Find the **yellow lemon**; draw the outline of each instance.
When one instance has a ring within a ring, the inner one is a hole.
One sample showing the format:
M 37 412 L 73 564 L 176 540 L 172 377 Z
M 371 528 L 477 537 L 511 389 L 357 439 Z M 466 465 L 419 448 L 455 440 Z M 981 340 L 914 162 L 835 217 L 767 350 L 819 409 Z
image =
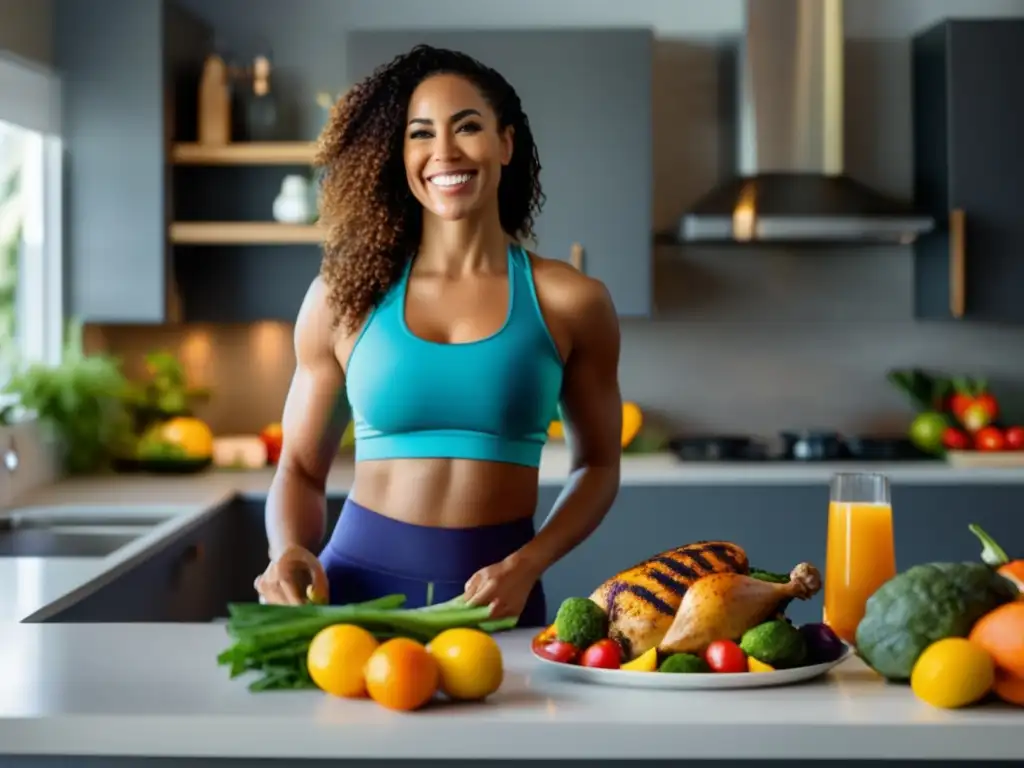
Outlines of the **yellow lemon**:
M 748 672 L 753 673 L 764 673 L 776 671 L 775 668 L 751 656 L 747 658 L 748 668 Z
M 190 417 L 177 417 L 171 419 L 160 426 L 159 431 L 161 438 L 168 443 L 178 446 L 183 450 L 189 458 L 205 459 L 213 455 L 213 435 L 209 427 L 201 420 Z
M 924 650 L 913 667 L 910 681 L 913 692 L 921 700 L 933 706 L 943 708 L 958 708 L 977 702 L 988 693 L 994 682 L 995 671 L 993 659 L 984 649 L 964 638 L 945 638 L 934 643 Z
M 652 672 L 657 670 L 658 662 L 658 652 L 656 646 L 645 652 L 633 660 L 621 666 L 622 670 L 638 672 Z
M 489 634 L 479 630 L 467 628 L 458 628 L 443 631 L 429 643 L 428 650 L 437 662 L 441 673 L 441 689 L 449 698 L 457 700 L 480 700 L 496 692 L 503 682 L 503 658 L 499 646 Z
M 327 627 L 316 634 L 310 644 L 307 654 L 307 668 L 311 679 L 322 690 L 337 697 L 358 698 L 366 696 L 367 688 L 364 670 L 368 660 L 379 647 L 377 639 L 368 631 L 358 626 L 340 624 Z

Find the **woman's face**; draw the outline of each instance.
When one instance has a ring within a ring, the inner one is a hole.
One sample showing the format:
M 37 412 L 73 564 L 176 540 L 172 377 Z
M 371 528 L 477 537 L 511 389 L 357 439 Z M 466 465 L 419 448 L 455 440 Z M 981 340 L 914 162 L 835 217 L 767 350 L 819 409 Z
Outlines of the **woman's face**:
M 476 87 L 468 80 L 456 75 L 433 75 L 418 86 L 410 99 L 404 141 L 404 160 L 408 184 L 413 194 L 426 210 L 445 220 L 459 220 L 496 203 L 502 166 L 510 162 L 512 151 L 512 129 L 499 130 L 496 115 Z

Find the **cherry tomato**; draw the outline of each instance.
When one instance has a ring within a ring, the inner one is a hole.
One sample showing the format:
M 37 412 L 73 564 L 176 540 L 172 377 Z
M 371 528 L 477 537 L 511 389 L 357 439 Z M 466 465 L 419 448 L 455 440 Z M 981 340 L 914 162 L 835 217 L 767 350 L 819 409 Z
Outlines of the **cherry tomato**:
M 746 654 L 736 643 L 726 640 L 717 640 L 710 644 L 705 653 L 705 659 L 712 671 L 719 673 L 738 673 L 747 671 L 748 667 Z
M 1007 429 L 1004 436 L 1007 450 L 1024 450 L 1024 427 L 1018 426 L 1014 426 Z
M 531 643 L 531 649 L 534 654 L 548 660 L 563 663 L 572 663 L 577 657 L 579 653 L 578 649 L 571 644 L 557 639 L 554 624 L 535 635 Z
M 572 644 L 559 640 L 555 640 L 544 645 L 537 651 L 537 655 L 548 660 L 560 663 L 573 663 L 577 658 L 579 654 L 579 650 Z
M 975 445 L 978 451 L 989 451 L 991 452 L 1004 450 L 1006 446 L 1006 441 L 1002 432 L 997 427 L 985 427 L 977 432 L 975 436 Z
M 579 662 L 580 666 L 596 668 L 617 669 L 621 667 L 622 654 L 620 646 L 614 640 L 605 638 L 596 642 L 584 650 Z
M 970 446 L 970 440 L 967 434 L 955 427 L 947 427 L 943 435 L 942 440 L 944 447 L 953 450 L 967 450 Z

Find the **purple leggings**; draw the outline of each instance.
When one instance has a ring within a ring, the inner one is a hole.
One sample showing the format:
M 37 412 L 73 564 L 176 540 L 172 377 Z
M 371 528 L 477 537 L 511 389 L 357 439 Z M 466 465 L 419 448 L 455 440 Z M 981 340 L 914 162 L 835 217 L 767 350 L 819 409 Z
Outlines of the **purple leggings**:
M 416 525 L 388 518 L 347 499 L 330 539 L 319 556 L 329 581 L 331 604 L 360 602 L 391 594 L 406 595 L 406 607 L 421 607 L 427 603 L 428 584 L 433 584 L 433 603 L 443 602 L 463 594 L 466 581 L 479 569 L 499 562 L 528 542 L 535 534 L 532 518 L 496 525 L 455 529 Z M 547 608 L 542 584 L 538 582 L 532 590 L 518 622 L 519 627 L 547 626 Z

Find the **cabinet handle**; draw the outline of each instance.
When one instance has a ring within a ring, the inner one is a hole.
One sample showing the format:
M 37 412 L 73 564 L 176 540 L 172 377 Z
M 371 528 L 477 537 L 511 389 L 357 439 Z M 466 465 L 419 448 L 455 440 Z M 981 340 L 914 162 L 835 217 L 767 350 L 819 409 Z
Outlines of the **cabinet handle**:
M 584 253 L 583 246 L 578 243 L 574 243 L 571 248 L 570 261 L 573 267 L 582 272 L 583 270 L 583 261 Z
M 965 211 L 961 209 L 953 209 L 950 214 L 950 311 L 952 316 L 957 319 L 962 318 L 965 312 L 965 279 L 966 243 L 965 239 L 966 219 Z

